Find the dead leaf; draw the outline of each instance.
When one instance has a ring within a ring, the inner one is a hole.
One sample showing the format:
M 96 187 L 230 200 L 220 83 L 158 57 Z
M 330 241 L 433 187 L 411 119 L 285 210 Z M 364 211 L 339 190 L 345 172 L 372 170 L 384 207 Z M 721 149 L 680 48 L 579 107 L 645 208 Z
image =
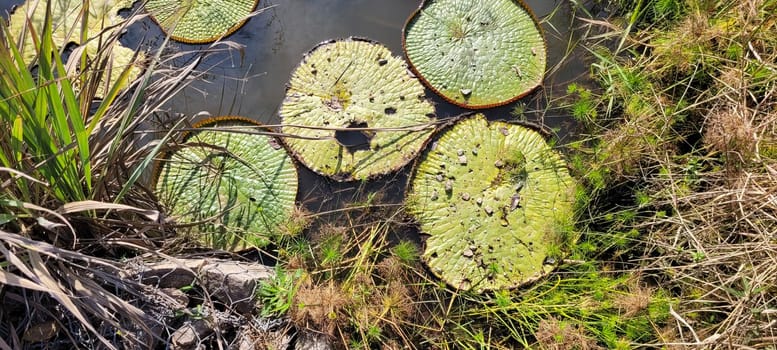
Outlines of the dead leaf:
M 23 340 L 28 342 L 35 343 L 44 342 L 49 340 L 55 336 L 59 331 L 57 323 L 53 321 L 46 322 L 34 325 L 26 330 L 22 338 Z
M 101 210 L 133 211 L 144 216 L 150 220 L 158 222 L 160 216 L 158 211 L 139 208 L 127 205 L 96 201 L 87 200 L 83 201 L 73 202 L 65 204 L 57 211 L 62 214 L 67 214 L 86 211 Z

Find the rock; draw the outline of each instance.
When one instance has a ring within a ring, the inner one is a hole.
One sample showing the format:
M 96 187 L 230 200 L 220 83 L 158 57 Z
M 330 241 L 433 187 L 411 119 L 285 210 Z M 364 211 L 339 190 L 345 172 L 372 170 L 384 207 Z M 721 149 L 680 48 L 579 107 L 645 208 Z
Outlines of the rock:
M 260 281 L 270 278 L 275 274 L 272 268 L 259 264 L 225 260 L 197 259 L 176 259 L 172 261 L 167 261 L 151 264 L 142 264 L 129 269 L 128 275 L 132 276 L 141 283 L 153 285 L 164 290 L 179 289 L 197 284 L 214 298 L 241 313 L 249 313 L 255 308 L 255 289 Z M 175 296 L 171 295 L 172 299 L 180 299 Z
M 58 324 L 54 321 L 48 321 L 46 322 L 38 323 L 28 328 L 24 333 L 22 338 L 25 342 L 34 343 L 46 342 L 55 336 L 59 332 L 59 328 Z
M 166 338 L 165 332 L 168 325 L 175 319 L 178 312 L 185 310 L 189 301 L 188 297 L 182 290 L 171 288 L 160 289 L 155 287 L 144 285 L 139 285 L 138 292 L 141 297 L 139 301 L 139 306 L 149 318 L 142 323 L 136 323 L 128 324 L 127 328 L 135 337 L 128 337 L 123 340 L 123 348 L 129 350 L 134 350 L 155 349 L 160 339 Z
M 255 291 L 259 282 L 271 278 L 275 272 L 272 269 L 264 265 L 227 261 L 220 261 L 222 262 L 206 264 L 200 270 L 201 285 L 207 290 L 217 299 L 230 306 L 240 313 L 249 313 L 255 308 Z
M 176 259 L 176 261 L 166 261 L 150 264 L 140 263 L 136 263 L 129 267 L 127 274 L 131 275 L 144 284 L 152 285 L 161 289 L 169 288 L 178 289 L 195 284 L 198 267 L 194 262 L 204 262 L 204 260 L 190 260 Z
M 170 350 L 190 350 L 199 348 L 200 342 L 202 339 L 212 334 L 214 331 L 205 320 L 195 320 L 191 322 L 188 322 L 175 331 L 171 336 L 171 343 Z
M 285 350 L 289 348 L 293 337 L 284 330 L 286 329 L 273 331 L 265 331 L 258 329 L 253 329 L 244 326 L 239 333 L 235 342 L 236 346 L 233 346 L 232 349 L 241 350 L 268 349 L 266 350 Z
M 309 333 L 303 332 L 299 334 L 299 336 L 294 347 L 295 350 L 332 350 L 333 346 L 325 336 Z
M 189 302 L 188 296 L 182 290 L 173 288 L 163 288 L 158 290 L 171 298 L 169 299 L 176 303 L 174 306 L 172 305 L 173 310 L 177 310 L 181 309 L 186 308 Z

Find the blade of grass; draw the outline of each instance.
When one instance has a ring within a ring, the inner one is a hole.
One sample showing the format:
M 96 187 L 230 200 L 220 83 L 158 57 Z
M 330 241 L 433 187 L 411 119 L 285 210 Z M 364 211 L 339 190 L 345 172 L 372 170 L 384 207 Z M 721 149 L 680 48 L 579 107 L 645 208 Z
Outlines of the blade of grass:
M 11 133 L 10 147 L 13 152 L 12 158 L 17 164 L 22 161 L 23 153 L 22 154 L 23 149 L 24 125 L 22 115 L 18 115 L 14 118 Z
M 65 109 L 65 104 L 62 100 L 58 87 L 71 84 L 65 75 L 58 79 L 55 75 L 57 61 L 61 62 L 59 58 L 59 52 L 55 46 L 52 37 L 52 24 L 51 2 L 47 2 L 46 12 L 41 49 L 38 56 L 40 81 L 43 86 L 50 111 L 48 118 L 52 124 L 55 134 L 53 140 L 49 140 L 49 148 L 53 150 L 65 149 L 73 142 L 69 122 L 79 118 L 78 113 L 69 116 Z M 69 193 L 67 198 L 60 198 L 64 201 L 73 200 L 82 200 L 86 199 L 81 185 L 81 181 L 75 160 L 71 154 L 69 150 L 61 153 L 55 158 L 64 171 L 60 175 L 66 189 Z M 88 144 L 84 150 L 88 160 Z M 74 99 L 68 102 L 75 103 Z M 55 151 L 49 154 L 56 154 Z M 65 98 L 70 97 L 65 94 Z
M 85 193 L 91 193 L 92 183 L 90 156 L 90 146 L 88 141 L 89 135 L 86 130 L 84 124 L 84 119 L 79 108 L 79 103 L 76 97 L 71 81 L 67 75 L 62 61 L 60 55 L 54 54 L 54 61 L 58 76 L 63 78 L 59 84 L 62 91 L 62 97 L 64 101 L 64 105 L 67 109 L 62 118 L 69 121 L 72 128 L 72 132 L 76 139 L 77 151 L 80 157 L 80 164 L 82 168 L 81 174 L 83 177 L 84 188 Z
M 124 88 L 124 83 L 120 83 L 128 80 L 131 73 L 132 65 L 125 67 L 118 80 L 119 83 L 112 85 L 111 88 L 102 101 L 93 115 L 85 131 L 87 134 L 91 134 L 113 104 L 113 103 L 118 96 L 120 91 Z M 131 61 L 134 62 L 138 56 L 137 57 L 137 52 Z
M 0 350 L 12 350 L 12 349 L 1 337 L 0 340 Z
M 167 142 L 171 138 L 173 134 L 184 121 L 183 118 L 175 124 L 161 140 L 159 140 L 155 146 L 143 160 L 134 170 L 131 175 L 114 200 L 114 204 L 122 200 L 129 190 L 133 187 L 136 182 L 154 161 L 156 156 L 160 153 L 161 149 Z

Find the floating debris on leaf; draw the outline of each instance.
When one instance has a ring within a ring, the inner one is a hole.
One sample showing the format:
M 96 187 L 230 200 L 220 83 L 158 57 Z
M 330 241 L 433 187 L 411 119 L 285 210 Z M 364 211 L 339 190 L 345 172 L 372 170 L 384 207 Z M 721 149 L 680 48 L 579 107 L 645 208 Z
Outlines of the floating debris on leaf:
M 466 108 L 488 108 L 506 104 L 523 97 L 542 84 L 546 68 L 546 45 L 539 23 L 523 1 L 507 0 L 473 1 L 469 0 L 426 0 L 408 21 L 403 32 L 403 47 L 411 67 L 427 86 L 448 101 Z
M 576 186 L 559 154 L 550 147 L 539 133 L 524 127 L 501 122 L 489 123 L 481 114 L 461 121 L 439 136 L 436 150 L 425 152 L 413 172 L 408 191 L 407 210 L 419 222 L 422 232 L 428 236 L 422 258 L 436 275 L 452 286 L 466 285 L 477 291 L 512 288 L 535 280 L 550 272 L 544 261 L 550 253 L 552 244 L 572 235 L 574 190 Z M 447 161 L 465 155 L 464 150 L 477 149 L 479 155 L 468 160 L 468 167 L 442 167 Z M 448 195 L 431 202 L 430 197 L 444 191 Z M 435 180 L 443 171 L 449 179 L 443 182 Z M 453 195 L 453 184 L 456 179 L 456 195 Z
M 434 106 L 424 98 L 424 89 L 421 83 L 410 74 L 403 60 L 393 56 L 385 46 L 365 39 L 351 38 L 321 43 L 310 51 L 293 73 L 287 93 L 280 110 L 283 125 L 282 133 L 294 136 L 284 139 L 299 161 L 315 172 L 341 181 L 362 180 L 399 169 L 416 156 L 434 130 Z M 338 141 L 340 136 L 355 135 L 362 141 L 355 147 Z M 309 73 L 314 66 L 318 74 Z M 421 96 L 418 98 L 405 98 L 405 96 Z

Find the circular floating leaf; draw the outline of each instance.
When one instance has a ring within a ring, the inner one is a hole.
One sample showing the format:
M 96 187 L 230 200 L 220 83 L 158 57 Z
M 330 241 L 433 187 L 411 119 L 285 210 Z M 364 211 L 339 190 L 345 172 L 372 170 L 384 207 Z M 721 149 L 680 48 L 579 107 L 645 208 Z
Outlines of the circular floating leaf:
M 233 33 L 243 25 L 256 7 L 259 0 L 150 0 L 145 3 L 145 8 L 162 28 L 166 32 L 175 40 L 187 43 L 208 43 Z
M 110 75 L 103 76 L 94 97 L 101 98 L 115 85 L 125 86 L 140 75 L 144 55 L 140 52 L 136 58 L 134 50 L 124 47 L 116 39 L 120 25 L 126 20 L 117 14 L 122 9 L 132 7 L 132 0 L 96 1 L 89 2 L 89 10 L 83 11 L 84 2 L 80 0 L 59 0 L 57 1 L 28 1 L 16 8 L 9 21 L 9 33 L 17 42 L 21 42 L 20 50 L 23 61 L 27 63 L 33 63 L 39 54 L 35 46 L 43 32 L 46 15 L 47 3 L 50 3 L 51 12 L 52 42 L 59 48 L 63 48 L 69 43 L 81 43 L 80 35 L 85 18 L 86 20 L 86 37 L 88 39 L 83 48 L 91 60 L 107 58 L 107 67 L 101 68 L 110 71 Z M 70 74 L 76 75 L 77 66 L 68 67 Z M 125 69 L 130 70 L 127 76 L 120 80 Z M 94 68 L 102 62 L 94 62 Z M 106 49 L 109 43 L 111 49 Z M 35 33 L 31 33 L 31 26 Z M 89 15 L 84 16 L 82 12 Z
M 418 221 L 423 232 L 429 235 L 423 257 L 432 272 L 456 288 L 467 289 L 473 288 L 479 291 L 514 287 L 541 277 L 552 268 L 550 261 L 570 237 L 575 184 L 559 154 L 549 147 L 541 135 L 527 128 L 500 122 L 488 123 L 482 114 L 459 123 L 444 133 L 418 164 L 412 179 L 407 202 L 408 210 Z
M 250 247 L 262 247 L 268 243 L 268 238 L 278 230 L 279 224 L 287 221 L 294 209 L 298 180 L 295 166 L 285 149 L 272 137 L 256 133 L 258 124 L 250 120 L 238 117 L 219 117 L 200 124 L 198 128 L 207 128 L 188 135 L 182 147 L 173 153 L 163 162 L 157 179 L 156 190 L 161 200 L 182 223 L 204 223 L 197 226 L 197 236 L 206 246 L 234 251 Z
M 546 48 L 541 29 L 527 6 L 521 0 L 499 0 L 481 1 L 459 0 L 426 0 L 408 21 L 403 32 L 403 45 L 411 67 L 427 86 L 450 102 L 468 108 L 488 108 L 508 103 L 524 96 L 542 83 L 546 64 Z
M 322 43 L 307 54 L 293 73 L 286 97 L 280 110 L 284 133 L 298 136 L 286 138 L 286 142 L 299 160 L 315 172 L 341 180 L 363 179 L 398 169 L 416 156 L 433 131 L 434 108 L 425 98 L 423 86 L 409 72 L 403 60 L 392 56 L 390 51 L 382 45 L 362 39 L 349 39 Z

